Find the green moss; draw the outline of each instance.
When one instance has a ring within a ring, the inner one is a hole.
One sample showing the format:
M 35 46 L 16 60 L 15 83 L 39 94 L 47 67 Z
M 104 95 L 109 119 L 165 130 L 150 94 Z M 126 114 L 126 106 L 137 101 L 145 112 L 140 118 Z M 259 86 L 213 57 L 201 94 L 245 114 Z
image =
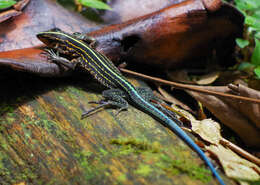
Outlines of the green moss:
M 6 119 L 9 124 L 10 122 L 10 124 L 14 122 L 16 120 L 14 118 L 8 117 Z
M 96 177 L 99 173 L 100 168 L 98 167 L 96 167 L 100 165 L 101 164 L 96 165 L 92 165 L 90 161 L 90 157 L 94 154 L 93 153 L 88 151 L 82 150 L 79 151 L 75 153 L 74 152 L 74 156 L 77 160 L 79 164 L 79 166 L 83 169 L 80 171 L 82 171 L 86 180 L 89 180 Z
M 16 176 L 16 180 L 18 181 L 22 181 L 22 180 L 24 181 L 37 179 L 38 175 L 37 177 L 37 174 L 34 173 L 35 170 L 28 168 L 24 168 L 18 176 Z
M 51 154 L 53 152 L 51 151 L 53 150 L 49 149 L 45 151 L 47 155 Z
M 3 103 L 1 104 L 0 105 L 0 115 L 2 115 L 2 114 L 7 112 L 12 113 L 14 111 L 14 107 L 9 105 L 10 104 Z
M 127 178 L 125 174 L 123 174 L 119 176 L 118 175 L 117 179 L 119 182 L 123 182 L 127 180 Z
M 132 138 L 120 138 L 118 139 L 111 139 L 110 143 L 116 145 L 118 145 L 122 147 L 121 150 L 121 154 L 128 154 L 133 152 L 138 153 L 140 153 L 146 151 L 154 153 L 158 153 L 160 151 L 158 142 L 151 144 L 146 141 L 138 139 Z
M 104 157 L 105 156 L 109 153 L 107 151 L 102 148 L 100 148 L 100 151 Z
M 174 160 L 165 155 L 162 155 L 161 160 L 162 158 L 162 162 L 157 164 L 158 166 L 159 167 L 166 171 L 167 173 L 171 175 L 186 174 L 190 177 L 194 179 L 199 180 L 203 182 L 209 182 L 211 179 L 211 172 L 205 168 L 199 166 L 191 160 L 183 157 L 177 157 L 179 158 Z
M 198 166 L 192 165 L 186 161 L 184 160 L 174 160 L 176 161 L 172 161 L 170 170 L 174 173 L 178 172 L 177 171 L 181 173 L 185 173 L 189 175 L 191 177 L 195 179 L 196 179 L 200 180 L 204 182 L 208 182 L 210 179 L 211 174 L 210 173 L 209 171 L 203 168 L 201 168 Z
M 190 159 L 182 148 L 175 148 L 170 150 L 168 149 L 160 150 L 160 144 L 155 142 L 151 144 L 149 142 L 138 139 L 132 139 L 134 138 L 126 139 L 113 139 L 109 142 L 112 144 L 121 146 L 119 152 L 116 152 L 117 155 L 128 155 L 132 153 L 143 155 L 142 156 L 144 163 L 140 164 L 135 172 L 140 175 L 145 176 L 149 175 L 153 171 L 150 164 L 152 160 L 154 165 L 157 169 L 156 172 L 161 174 L 165 173 L 171 176 L 173 175 L 186 174 L 190 177 L 194 179 L 204 181 L 202 182 L 207 182 L 211 180 L 211 175 L 210 171 L 203 167 L 199 167 L 192 159 Z M 174 159 L 169 157 L 166 153 L 173 153 Z M 161 173 L 158 168 L 162 170 Z
M 146 177 L 146 176 L 150 175 L 153 170 L 152 169 L 150 166 L 151 165 L 141 164 L 140 164 L 137 169 L 136 171 L 135 169 L 135 173 L 142 176 Z
M 78 160 L 83 161 L 84 161 L 92 155 L 92 152 L 87 151 L 83 150 L 79 151 L 78 153 L 74 153 L 74 158 L 75 156 Z
M 0 152 L 0 170 L 1 172 L 4 168 L 4 166 L 3 162 L 4 156 L 2 152 Z
M 26 139 L 32 138 L 31 137 L 32 133 L 30 129 L 27 128 L 26 124 L 22 123 L 21 122 L 21 126 L 23 129 L 24 135 Z
M 37 120 L 28 122 L 27 124 L 33 124 L 43 128 L 44 129 L 50 134 L 54 135 L 57 138 L 61 139 L 62 141 L 69 142 L 74 142 L 74 140 L 72 136 L 69 136 L 67 132 L 58 127 L 59 124 L 51 120 L 43 119 L 41 120 Z
M 9 149 L 8 148 L 8 145 L 5 143 L 1 143 L 1 147 L 5 150 Z
M 257 181 L 251 182 L 250 181 L 250 185 L 260 185 L 260 180 Z
M 23 165 L 21 165 L 17 166 L 17 163 L 12 163 L 14 162 L 10 160 L 8 155 L 6 153 L 2 152 L 0 152 L 0 170 L 1 184 L 14 184 L 18 182 L 25 181 L 32 181 L 38 178 L 36 171 L 38 171 L 31 166 Z
M 61 97 L 59 93 L 55 93 L 55 95 L 59 103 L 64 106 L 68 107 L 70 102 L 66 100 L 62 95 Z

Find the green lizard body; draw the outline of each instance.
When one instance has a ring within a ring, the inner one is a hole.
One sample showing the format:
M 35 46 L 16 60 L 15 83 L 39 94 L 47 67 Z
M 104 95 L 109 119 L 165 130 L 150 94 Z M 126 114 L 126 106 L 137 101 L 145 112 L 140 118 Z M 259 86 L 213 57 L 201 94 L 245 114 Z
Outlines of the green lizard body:
M 75 35 L 68 34 L 58 29 L 52 29 L 52 30 L 44 32 L 37 34 L 37 37 L 47 45 L 52 48 L 54 48 L 63 52 L 65 51 L 70 53 L 73 55 L 79 57 L 75 64 L 80 63 L 80 65 L 92 74 L 100 83 L 111 89 L 103 92 L 103 96 L 110 100 L 110 104 L 118 106 L 121 109 L 126 109 L 129 103 L 123 98 L 124 96 L 128 100 L 135 106 L 141 110 L 149 114 L 160 122 L 166 126 L 176 134 L 186 143 L 193 149 L 198 153 L 198 154 L 204 161 L 210 169 L 221 185 L 224 185 L 224 182 L 216 171 L 212 164 L 203 152 L 185 132 L 173 121 L 167 116 L 146 100 L 141 96 L 133 85 L 129 82 L 127 80 L 113 64 L 108 58 L 90 47 L 85 41 Z M 68 61 L 53 56 L 50 58 L 65 65 L 66 66 L 73 67 L 75 63 Z

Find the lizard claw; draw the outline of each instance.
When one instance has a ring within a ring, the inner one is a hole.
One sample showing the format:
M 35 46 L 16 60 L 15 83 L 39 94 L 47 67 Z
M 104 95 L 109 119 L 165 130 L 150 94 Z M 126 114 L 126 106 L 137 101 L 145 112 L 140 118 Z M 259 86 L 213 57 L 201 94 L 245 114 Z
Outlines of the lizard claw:
M 92 113 L 99 109 L 104 107 L 110 104 L 111 103 L 107 102 L 101 100 L 100 102 L 93 102 L 94 103 L 100 104 L 96 107 L 91 109 L 90 109 L 82 113 L 81 118 L 82 119 L 86 118 L 87 117 Z M 92 103 L 92 102 L 88 102 L 91 103 Z M 101 102 L 103 103 L 100 103 Z
M 116 111 L 115 116 L 117 116 L 121 111 L 126 110 L 129 108 L 127 107 L 122 107 L 120 108 Z

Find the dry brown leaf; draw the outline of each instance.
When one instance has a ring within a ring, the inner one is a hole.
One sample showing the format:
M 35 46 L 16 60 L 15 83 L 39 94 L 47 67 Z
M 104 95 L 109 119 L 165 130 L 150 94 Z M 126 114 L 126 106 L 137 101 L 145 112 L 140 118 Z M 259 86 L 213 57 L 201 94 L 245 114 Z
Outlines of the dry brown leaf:
M 212 144 L 219 144 L 219 142 L 222 137 L 220 133 L 220 126 L 218 123 L 211 119 L 197 120 L 193 115 L 186 111 L 174 105 L 172 105 L 173 109 L 174 109 L 191 122 L 191 128 L 193 132 L 197 134 L 205 141 Z
M 184 83 L 195 84 L 193 81 L 191 81 L 188 75 L 188 71 L 186 70 L 177 70 L 175 71 L 167 71 L 167 75 L 171 80 Z
M 195 92 L 186 91 L 191 95 L 198 101 L 199 101 L 220 120 L 224 124 L 230 128 L 238 134 L 244 142 L 246 144 L 251 147 L 260 147 L 260 134 L 259 130 L 260 126 L 259 127 L 260 121 L 260 105 L 251 103 L 243 102 L 236 100 L 228 98 L 221 98 L 210 95 L 207 95 Z M 242 85 L 236 86 L 233 85 L 228 87 L 226 86 L 220 86 L 216 87 L 208 86 L 201 86 L 200 88 L 206 89 L 208 90 L 226 93 L 234 93 L 234 90 L 236 91 L 235 93 L 244 96 L 255 98 L 260 98 L 260 92 L 249 88 Z M 232 90 L 229 88 L 231 86 Z
M 207 85 L 213 83 L 217 78 L 218 80 L 219 74 L 219 72 L 214 72 L 204 75 L 200 76 L 199 79 L 195 80 L 196 79 L 192 80 L 196 82 L 196 84 L 201 85 Z
M 185 70 L 177 70 L 179 71 L 175 71 L 167 72 L 168 77 L 172 80 L 184 83 L 194 84 L 203 85 L 207 85 L 213 83 L 219 76 L 219 72 L 212 72 L 205 75 L 197 76 L 193 77 L 193 78 L 189 76 L 187 71 Z
M 235 179 L 240 182 L 245 183 L 243 180 L 254 181 L 259 180 L 260 178 L 259 174 L 257 173 L 260 169 L 257 165 L 243 158 L 228 148 L 225 148 L 222 144 L 224 144 L 226 140 L 222 137 L 220 132 L 221 128 L 219 124 L 215 121 L 210 119 L 205 119 L 201 121 L 197 120 L 188 112 L 177 107 L 173 108 L 178 110 L 177 111 L 182 113 L 186 118 L 190 120 L 192 127 L 192 131 L 198 135 L 204 140 L 212 144 L 206 147 L 207 151 L 214 154 L 219 160 L 227 176 Z M 240 148 L 236 146 L 238 148 L 243 152 L 248 153 Z
M 205 114 L 203 104 L 202 106 L 201 102 L 198 102 L 198 108 L 199 106 L 197 116 L 198 120 L 202 120 L 207 118 L 207 115 Z
M 173 105 L 172 107 L 179 112 L 187 119 L 191 122 L 191 128 L 194 133 L 198 134 L 201 138 L 209 143 L 214 144 L 219 144 L 220 141 L 222 137 L 220 133 L 220 126 L 218 123 L 211 119 L 197 120 L 193 115 L 188 112 Z
M 242 158 L 238 155 L 229 149 L 226 148 L 221 145 L 211 145 L 206 147 L 207 149 L 208 150 L 212 152 L 218 157 L 227 176 L 242 181 L 240 180 L 252 181 L 256 181 L 260 179 L 259 175 L 255 169 L 260 170 L 260 169 L 257 165 Z
M 14 185 L 26 185 L 26 182 L 19 182 L 21 183 L 13 184 Z
M 192 115 L 192 114 L 187 111 L 176 106 L 177 105 L 172 104 L 171 107 L 175 110 L 177 111 L 175 112 L 179 112 L 181 116 L 185 116 L 184 117 L 192 122 L 193 121 L 197 119 Z
M 194 113 L 194 111 L 188 106 L 184 103 L 174 97 L 166 91 L 160 86 L 157 87 L 159 88 L 157 88 L 161 95 L 162 96 L 166 99 L 165 100 L 171 103 L 176 104 L 183 108 L 184 109 L 189 111 L 190 112 Z
M 256 127 L 259 129 L 260 129 L 260 105 L 258 104 L 254 104 L 246 102 L 236 102 L 237 105 L 234 106 L 238 106 L 239 110 L 239 111 L 248 116 L 249 119 L 254 122 Z M 260 99 L 260 92 L 256 90 L 250 88 L 243 85 L 236 85 L 230 84 L 228 87 L 233 90 L 233 92 L 242 96 L 249 97 L 253 98 Z
M 205 119 L 201 121 L 195 120 L 190 121 L 192 122 L 192 131 L 193 131 L 197 134 L 203 139 L 208 142 L 212 144 L 218 144 L 221 138 L 220 130 L 220 126 L 218 123 L 211 119 Z

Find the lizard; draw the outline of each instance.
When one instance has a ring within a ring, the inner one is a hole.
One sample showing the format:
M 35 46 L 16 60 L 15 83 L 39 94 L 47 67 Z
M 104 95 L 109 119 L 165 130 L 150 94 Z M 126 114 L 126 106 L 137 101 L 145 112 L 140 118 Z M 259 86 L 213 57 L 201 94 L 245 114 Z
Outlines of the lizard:
M 100 106 L 111 105 L 118 107 L 119 111 L 128 108 L 128 102 L 142 111 L 150 115 L 172 131 L 180 138 L 191 148 L 198 154 L 200 158 L 204 161 L 221 185 L 226 185 L 211 162 L 197 144 L 171 119 L 164 113 L 155 106 L 146 100 L 139 92 L 121 73 L 117 67 L 113 64 L 111 60 L 101 53 L 92 48 L 96 39 L 92 38 L 79 33 L 70 34 L 63 31 L 58 28 L 55 28 L 50 30 L 38 33 L 37 36 L 39 40 L 46 44 L 49 48 L 57 50 L 57 55 L 53 50 L 48 50 L 48 58 L 60 65 L 65 66 L 70 69 L 74 69 L 78 65 L 89 72 L 96 80 L 110 89 L 103 91 L 102 95 L 108 101 L 100 101 Z M 58 52 L 69 55 L 74 57 L 74 59 L 69 60 L 58 55 Z M 90 111 L 87 111 L 83 116 L 87 115 Z

